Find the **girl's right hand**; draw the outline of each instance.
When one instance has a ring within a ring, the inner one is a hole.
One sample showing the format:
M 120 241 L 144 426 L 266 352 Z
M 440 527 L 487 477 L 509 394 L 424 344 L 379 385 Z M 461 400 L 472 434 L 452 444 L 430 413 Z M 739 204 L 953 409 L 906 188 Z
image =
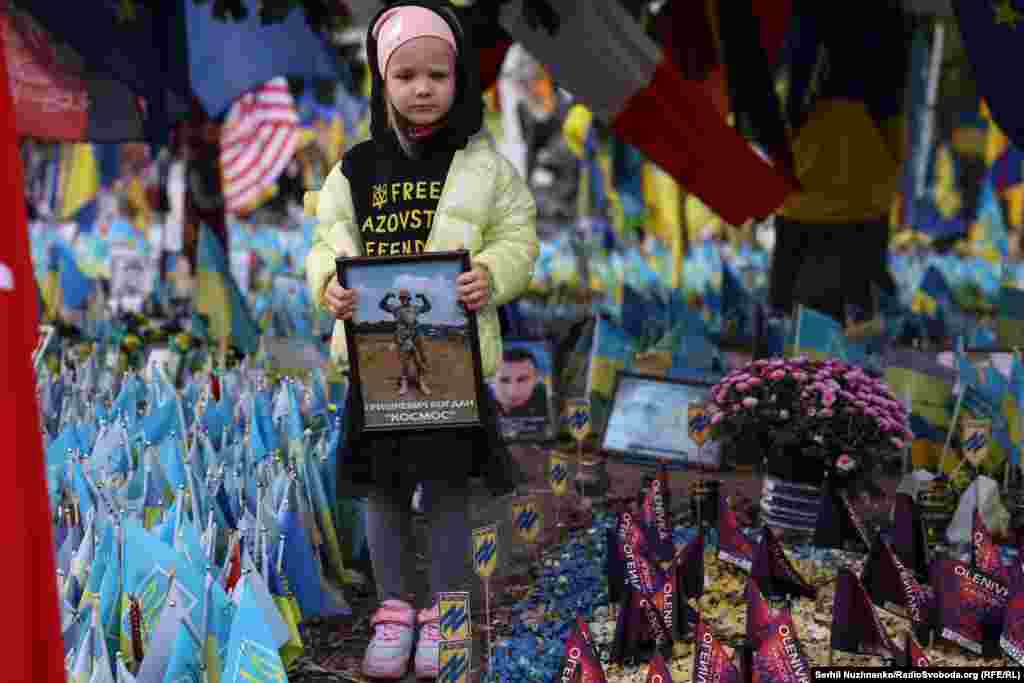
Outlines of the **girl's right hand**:
M 325 290 L 324 296 L 327 309 L 339 320 L 351 320 L 358 302 L 357 291 L 343 288 L 337 281 L 336 275 L 333 274 Z

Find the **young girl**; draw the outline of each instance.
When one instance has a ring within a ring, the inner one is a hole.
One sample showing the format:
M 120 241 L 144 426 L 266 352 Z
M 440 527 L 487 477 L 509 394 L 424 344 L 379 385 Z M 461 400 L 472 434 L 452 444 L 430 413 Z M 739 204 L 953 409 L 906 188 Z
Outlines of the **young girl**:
M 442 0 L 394 3 L 372 21 L 367 38 L 367 53 L 372 75 L 371 139 L 353 148 L 329 175 L 317 200 L 318 226 L 306 268 L 314 301 L 341 321 L 350 319 L 357 306 L 357 292 L 340 287 L 335 275 L 336 256 L 381 256 L 464 249 L 471 254 L 472 268 L 457 279 L 457 297 L 477 315 L 484 379 L 493 377 L 502 352 L 497 307 L 517 297 L 529 284 L 538 252 L 533 196 L 517 173 L 481 133 L 483 108 L 472 47 L 450 5 Z M 347 410 L 349 445 L 339 459 L 339 489 L 346 495 L 368 495 L 368 532 L 372 564 L 382 604 L 372 620 L 375 631 L 362 665 L 366 676 L 393 681 L 406 675 L 417 625 L 420 629 L 414 662 L 417 678 L 436 678 L 438 670 L 439 615 L 436 604 L 415 613 L 408 578 L 415 565 L 412 555 L 411 498 L 417 483 L 423 485 L 423 507 L 430 523 L 430 595 L 464 587 L 470 538 L 467 504 L 470 478 L 483 477 L 494 496 L 512 492 L 511 461 L 497 432 L 494 405 L 481 405 L 483 428 L 360 435 L 361 410 L 350 394 Z M 332 358 L 344 365 L 348 360 L 342 323 L 337 322 L 332 341 Z

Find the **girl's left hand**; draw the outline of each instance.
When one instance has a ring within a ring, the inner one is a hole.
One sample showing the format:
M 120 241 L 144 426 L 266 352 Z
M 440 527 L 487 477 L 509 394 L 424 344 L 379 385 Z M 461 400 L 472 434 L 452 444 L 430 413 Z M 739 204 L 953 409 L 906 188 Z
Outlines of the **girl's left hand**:
M 458 297 L 460 302 L 465 305 L 468 310 L 475 311 L 486 305 L 490 299 L 490 278 L 486 269 L 476 264 L 471 271 L 463 273 L 456 280 Z

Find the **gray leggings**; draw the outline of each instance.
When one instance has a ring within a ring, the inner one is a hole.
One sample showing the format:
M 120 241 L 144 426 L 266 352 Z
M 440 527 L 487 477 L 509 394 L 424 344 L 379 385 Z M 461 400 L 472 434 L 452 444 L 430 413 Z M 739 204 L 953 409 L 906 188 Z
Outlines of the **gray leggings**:
M 411 502 L 416 482 L 412 481 L 393 487 L 374 487 L 368 496 L 367 531 L 370 555 L 380 600 L 395 599 L 408 600 L 412 590 L 415 559 L 413 552 L 415 540 L 412 524 Z M 453 484 L 445 480 L 423 481 L 423 510 L 429 523 L 430 561 L 429 575 L 430 605 L 436 593 L 457 590 L 466 583 L 470 542 L 469 491 L 468 483 Z

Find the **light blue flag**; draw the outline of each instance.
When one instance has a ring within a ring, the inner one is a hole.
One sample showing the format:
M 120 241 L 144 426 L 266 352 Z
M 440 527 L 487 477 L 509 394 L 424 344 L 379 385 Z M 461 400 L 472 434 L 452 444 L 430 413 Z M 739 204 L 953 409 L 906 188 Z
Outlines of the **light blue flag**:
M 179 626 L 174 641 L 167 667 L 162 683 L 203 683 L 202 668 L 204 664 L 201 654 L 201 642 L 198 634 L 194 632 L 186 621 L 182 621 Z
M 93 671 L 96 654 L 96 641 L 103 638 L 97 634 L 97 629 L 91 624 L 84 629 L 80 640 L 71 656 L 73 663 L 70 670 L 69 683 L 90 683 Z
M 113 528 L 113 539 L 112 550 L 107 561 L 99 597 L 99 612 L 100 622 L 106 640 L 107 652 L 118 652 L 120 640 L 120 614 L 123 580 L 123 528 L 116 524 Z
M 248 582 L 242 586 L 237 615 L 232 628 L 228 650 L 230 654 L 225 668 L 222 683 L 287 683 L 287 675 L 279 654 L 274 634 L 265 619 L 263 606 L 259 602 L 252 586 Z
M 177 490 L 187 485 L 188 479 L 185 469 L 184 456 L 181 437 L 172 432 L 159 443 L 158 450 L 160 465 L 173 489 Z
M 180 435 L 185 433 L 179 423 L 179 408 L 176 398 L 157 405 L 153 412 L 142 418 L 140 427 L 142 436 L 148 443 L 158 444 L 174 432 Z
M 291 639 L 288 624 L 284 621 L 267 585 L 247 549 L 243 549 L 241 553 L 242 561 L 242 575 L 232 597 L 237 606 L 247 590 L 260 608 L 265 623 L 270 633 L 270 643 L 278 650 Z

